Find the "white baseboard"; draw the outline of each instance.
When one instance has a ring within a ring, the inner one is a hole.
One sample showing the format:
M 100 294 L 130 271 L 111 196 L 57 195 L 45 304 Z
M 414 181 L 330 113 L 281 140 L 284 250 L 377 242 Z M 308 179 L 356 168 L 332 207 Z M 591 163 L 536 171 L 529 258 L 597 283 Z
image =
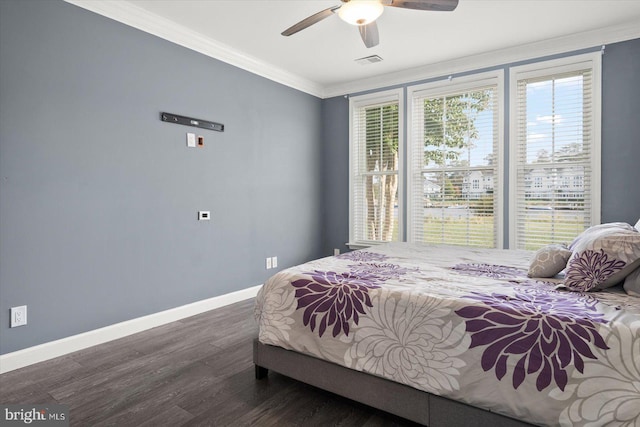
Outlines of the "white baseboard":
M 0 374 L 4 373 L 100 344 L 130 335 L 159 326 L 231 304 L 256 296 L 261 285 L 200 301 L 149 315 L 126 321 L 83 333 L 38 345 L 6 354 L 0 356 Z

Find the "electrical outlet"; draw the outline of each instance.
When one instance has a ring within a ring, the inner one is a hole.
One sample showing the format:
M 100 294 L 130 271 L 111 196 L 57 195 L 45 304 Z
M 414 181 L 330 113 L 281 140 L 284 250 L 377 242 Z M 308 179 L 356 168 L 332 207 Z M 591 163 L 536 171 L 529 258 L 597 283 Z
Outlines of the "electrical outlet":
M 13 307 L 10 309 L 11 313 L 11 323 L 10 327 L 15 327 L 22 326 L 27 324 L 27 305 L 22 305 L 24 306 Z
M 266 269 L 271 269 L 272 267 L 272 261 L 271 257 L 267 257 L 266 260 Z
M 275 257 L 272 257 L 272 268 L 277 268 L 278 265 L 278 261 L 277 256 L 273 256 Z
M 334 256 L 340 255 L 340 249 L 338 248 L 334 248 Z

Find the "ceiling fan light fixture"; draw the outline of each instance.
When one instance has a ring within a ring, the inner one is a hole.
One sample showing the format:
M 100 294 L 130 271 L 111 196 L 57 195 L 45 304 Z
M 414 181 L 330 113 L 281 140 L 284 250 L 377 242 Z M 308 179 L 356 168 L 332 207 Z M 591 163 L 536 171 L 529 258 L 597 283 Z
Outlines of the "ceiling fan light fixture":
M 341 19 L 346 22 L 353 25 L 366 25 L 376 20 L 382 13 L 384 9 L 382 3 L 378 1 L 362 0 L 350 0 L 342 5 L 338 10 L 338 14 Z

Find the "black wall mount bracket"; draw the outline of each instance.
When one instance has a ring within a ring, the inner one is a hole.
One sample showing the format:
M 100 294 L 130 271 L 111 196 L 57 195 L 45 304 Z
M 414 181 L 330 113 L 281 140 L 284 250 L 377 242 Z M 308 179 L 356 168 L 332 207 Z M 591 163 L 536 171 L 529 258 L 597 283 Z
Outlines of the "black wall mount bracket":
M 189 126 L 197 127 L 205 129 L 212 130 L 220 132 L 224 132 L 224 125 L 222 124 L 204 120 L 187 117 L 164 112 L 161 112 L 160 115 L 161 120 L 165 122 L 179 124 Z

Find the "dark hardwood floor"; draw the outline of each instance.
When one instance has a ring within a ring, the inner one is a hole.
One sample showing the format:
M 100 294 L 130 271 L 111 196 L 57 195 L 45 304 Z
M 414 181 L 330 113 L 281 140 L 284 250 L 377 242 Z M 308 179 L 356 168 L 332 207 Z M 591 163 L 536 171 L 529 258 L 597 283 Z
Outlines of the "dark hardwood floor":
M 252 340 L 257 334 L 257 326 L 253 316 L 254 299 L 251 299 L 54 359 L 0 375 L 0 404 L 31 404 L 54 403 L 69 405 L 71 426 L 246 426 L 415 426 L 415 424 L 301 383 L 273 372 L 264 380 L 255 380 L 252 359 Z

